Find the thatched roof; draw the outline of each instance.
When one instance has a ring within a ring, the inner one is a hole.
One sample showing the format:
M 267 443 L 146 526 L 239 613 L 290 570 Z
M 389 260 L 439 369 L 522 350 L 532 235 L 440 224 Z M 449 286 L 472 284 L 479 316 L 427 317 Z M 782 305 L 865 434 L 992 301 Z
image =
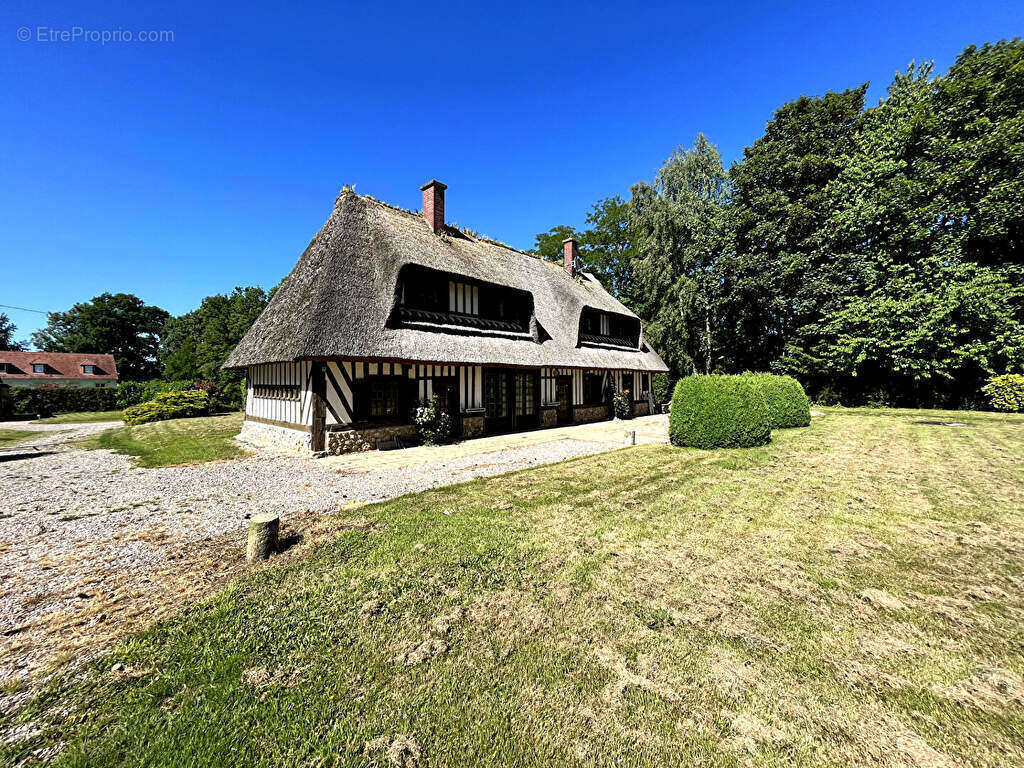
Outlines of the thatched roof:
M 585 273 L 574 279 L 560 266 L 506 246 L 449 228 L 436 235 L 421 216 L 345 190 L 338 197 L 333 211 L 263 312 L 224 364 L 227 369 L 307 358 L 381 358 L 394 361 L 611 368 L 667 371 L 664 361 L 641 339 L 640 351 L 577 345 L 581 310 L 585 307 L 636 317 L 609 294 L 594 276 Z M 531 292 L 542 341 L 476 333 L 442 333 L 405 327 L 388 327 L 400 269 L 410 263 Z

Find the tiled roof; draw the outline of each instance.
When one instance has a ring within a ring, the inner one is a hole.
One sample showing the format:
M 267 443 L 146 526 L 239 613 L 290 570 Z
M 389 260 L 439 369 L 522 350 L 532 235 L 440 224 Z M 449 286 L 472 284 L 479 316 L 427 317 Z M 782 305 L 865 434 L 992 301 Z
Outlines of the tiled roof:
M 108 354 L 50 353 L 34 351 L 27 352 L 13 351 L 0 351 L 0 363 L 8 363 L 9 372 L 0 371 L 0 380 L 43 379 L 50 380 L 75 379 L 118 380 L 118 373 L 113 356 Z M 82 365 L 95 365 L 99 372 L 94 374 L 84 374 Z M 47 373 L 34 373 L 33 364 L 46 364 Z

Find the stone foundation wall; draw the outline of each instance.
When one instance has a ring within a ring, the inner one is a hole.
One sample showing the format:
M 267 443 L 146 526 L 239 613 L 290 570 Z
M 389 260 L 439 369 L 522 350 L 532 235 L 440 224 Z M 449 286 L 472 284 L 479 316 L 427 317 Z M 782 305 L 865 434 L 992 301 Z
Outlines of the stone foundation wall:
M 646 416 L 650 414 L 650 406 L 648 401 L 644 400 L 645 401 L 635 401 L 633 405 L 633 413 L 634 417 Z
M 282 451 L 308 454 L 311 450 L 311 436 L 309 432 L 276 425 L 267 424 L 246 420 L 243 424 L 241 432 L 237 437 L 238 441 L 257 448 L 269 448 Z
M 333 429 L 326 434 L 326 449 L 328 454 L 337 455 L 353 452 L 375 450 L 378 442 L 395 438 L 395 437 L 410 438 L 415 436 L 416 430 L 414 425 L 390 425 L 384 426 L 358 429 L 358 428 Z
M 610 406 L 606 405 L 600 405 L 596 406 L 578 406 L 573 409 L 574 421 L 578 423 L 585 423 L 609 419 L 611 415 Z
M 542 407 L 540 414 L 540 426 L 543 428 L 553 427 L 557 425 L 557 407 Z
M 481 415 L 463 415 L 461 419 L 462 427 L 462 436 L 465 438 L 471 438 L 483 435 L 484 431 L 484 417 Z

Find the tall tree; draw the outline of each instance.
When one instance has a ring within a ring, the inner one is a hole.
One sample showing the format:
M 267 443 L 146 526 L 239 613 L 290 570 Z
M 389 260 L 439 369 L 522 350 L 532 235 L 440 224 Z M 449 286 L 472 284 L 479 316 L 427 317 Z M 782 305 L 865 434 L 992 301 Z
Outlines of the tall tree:
M 14 335 L 17 329 L 17 327 L 10 319 L 6 313 L 0 312 L 0 351 L 20 351 L 24 349 L 24 345 L 14 339 Z
M 637 300 L 634 270 L 637 254 L 630 228 L 630 204 L 618 195 L 601 200 L 593 205 L 586 217 L 587 229 L 581 234 L 580 255 L 588 270 L 600 279 L 605 288 L 629 307 L 633 307 Z
M 536 235 L 533 253 L 546 260 L 562 262 L 563 257 L 563 243 L 565 239 L 578 237 L 576 230 L 568 225 L 558 225 L 545 232 Z
M 164 309 L 144 303 L 139 297 L 129 294 L 114 294 L 104 293 L 89 301 L 76 304 L 68 311 L 48 314 L 48 326 L 32 335 L 34 345 L 41 350 L 51 352 L 108 353 L 114 356 L 121 377 L 126 380 L 141 380 L 155 377 L 160 370 L 157 358 L 162 332 L 169 315 Z
M 268 303 L 274 291 L 268 292 L 259 287 L 236 287 L 230 295 L 218 294 L 204 298 L 197 309 L 169 320 L 166 325 L 162 358 L 164 362 L 164 376 L 169 379 L 200 378 L 216 382 L 224 386 L 241 380 L 241 374 L 230 371 L 222 371 L 220 367 Z
M 635 308 L 645 323 L 649 338 L 675 372 L 683 374 L 698 370 L 710 372 L 715 368 L 716 349 L 714 341 L 721 281 L 719 266 L 723 254 L 730 250 L 731 233 L 726 208 L 730 194 L 729 181 L 717 149 L 700 133 L 690 151 L 679 149 L 668 158 L 652 183 L 641 182 L 632 187 L 629 228 L 635 249 Z
M 821 246 L 822 227 L 832 211 L 825 187 L 841 173 L 852 147 L 864 103 L 867 85 L 818 97 L 802 96 L 780 108 L 766 127 L 765 135 L 745 150 L 743 159 L 732 167 L 730 175 L 735 188 L 736 256 L 728 272 L 726 291 L 730 298 L 725 322 L 731 327 L 734 340 L 747 339 L 747 344 L 733 346 L 731 368 L 765 370 L 782 355 L 795 329 L 814 317 L 822 292 L 830 289 L 821 282 L 820 268 L 828 268 L 830 256 Z

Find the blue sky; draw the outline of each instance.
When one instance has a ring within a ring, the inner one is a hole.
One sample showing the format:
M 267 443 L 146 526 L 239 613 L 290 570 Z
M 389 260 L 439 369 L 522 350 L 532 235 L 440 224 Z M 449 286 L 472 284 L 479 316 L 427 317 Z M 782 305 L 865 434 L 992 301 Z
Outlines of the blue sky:
M 105 291 L 134 293 L 176 314 L 192 309 L 203 296 L 248 284 L 270 287 L 286 274 L 327 215 L 342 185 L 414 210 L 420 206 L 419 185 L 433 177 L 448 183 L 448 219 L 524 249 L 536 233 L 561 223 L 580 225 L 590 204 L 650 176 L 676 145 L 690 145 L 699 130 L 710 136 L 730 162 L 760 135 L 772 112 L 786 100 L 870 81 L 869 104 L 883 95 L 892 75 L 913 60 L 933 60 L 942 72 L 965 46 L 1024 34 L 1024 5 L 1019 2 L 673 3 L 356 3 L 31 2 L 5 0 L 0 10 L 0 304 L 57 311 Z M 174 41 L 130 42 L 87 40 L 104 32 L 170 31 Z M 45 316 L 0 308 L 14 318 L 21 338 L 45 323 Z

